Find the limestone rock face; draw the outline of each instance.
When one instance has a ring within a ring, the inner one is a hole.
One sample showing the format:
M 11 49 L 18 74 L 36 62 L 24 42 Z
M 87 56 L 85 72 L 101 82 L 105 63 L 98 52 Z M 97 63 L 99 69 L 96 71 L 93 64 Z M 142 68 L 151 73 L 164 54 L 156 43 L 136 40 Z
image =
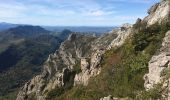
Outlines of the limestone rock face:
M 147 90 L 148 90 L 154 87 L 154 85 L 160 83 L 164 81 L 163 78 L 164 80 L 163 71 L 164 71 L 170 68 L 170 32 L 169 30 L 166 34 L 166 35 L 163 41 L 162 46 L 159 52 L 159 54 L 153 56 L 149 62 L 149 73 L 144 76 L 145 83 L 144 86 L 146 89 Z
M 165 79 L 164 75 L 163 75 L 165 71 L 169 69 L 170 67 L 170 35 L 170 31 L 168 31 L 165 36 L 162 43 L 162 46 L 157 54 L 154 55 L 149 62 L 149 73 L 144 75 L 144 79 L 145 81 L 144 86 L 146 90 L 149 90 L 153 88 L 156 84 L 163 83 L 163 84 L 167 83 L 167 79 Z M 149 26 L 154 24 L 157 23 L 159 24 L 164 22 L 165 21 L 169 21 L 170 19 L 170 1 L 168 0 L 161 0 L 161 2 L 156 4 L 149 9 L 148 14 L 150 14 L 146 17 L 145 17 L 143 21 L 145 21 L 147 24 Z M 167 88 L 170 86 L 166 85 L 166 89 Z M 166 98 L 168 97 L 167 95 Z
M 128 24 L 123 24 L 122 26 L 117 32 L 118 37 L 112 41 L 112 43 L 108 46 L 107 50 L 109 50 L 113 47 L 119 47 L 124 43 L 127 38 L 130 38 L 130 36 L 132 32 L 132 25 Z
M 87 85 L 88 85 L 88 81 L 90 77 L 93 77 L 99 74 L 101 70 L 100 65 L 101 60 L 102 58 L 102 54 L 105 52 L 101 50 L 98 50 L 94 53 L 93 53 L 91 57 L 89 62 L 88 63 L 87 59 L 81 59 L 81 68 L 82 72 L 78 74 L 76 74 L 74 81 L 74 85 L 80 84 Z M 89 64 L 90 62 L 90 66 Z
M 82 72 L 84 72 L 89 69 L 89 65 L 88 58 L 81 58 L 81 66 L 80 64 Z
M 107 97 L 100 98 L 100 100 L 115 100 L 117 99 L 112 99 L 114 98 L 110 95 Z
M 122 98 L 113 97 L 112 95 L 111 95 L 109 95 L 107 96 L 99 99 L 102 100 L 133 100 L 129 98 L 128 97 Z
M 170 68 L 170 35 L 170 31 L 168 31 L 165 36 L 162 43 L 162 46 L 158 52 L 158 53 L 153 56 L 149 62 L 149 66 L 148 64 L 149 69 L 149 73 L 144 75 L 144 79 L 145 81 L 144 86 L 146 90 L 150 90 L 150 89 L 154 88 L 154 86 L 160 83 L 162 84 L 163 82 L 164 86 L 163 85 L 162 89 L 169 90 L 168 79 L 165 79 L 164 72 Z M 156 23 L 160 24 L 170 20 L 170 1 L 168 0 L 161 0 L 161 2 L 154 5 L 148 10 L 148 14 L 150 14 L 142 20 L 142 21 L 147 23 L 147 27 L 148 26 L 152 25 Z M 169 98 L 168 96 L 163 94 L 166 99 Z M 169 94 L 169 91 L 168 93 L 165 94 Z M 165 89 L 166 88 L 168 89 Z
M 65 67 L 61 73 L 57 73 L 55 76 L 55 80 L 54 78 L 52 79 L 46 79 L 46 76 L 40 75 L 37 76 L 32 79 L 24 85 L 20 92 L 19 92 L 16 100 L 27 100 L 29 96 L 32 96 L 30 95 L 35 94 L 37 100 L 45 100 L 45 94 L 44 96 L 45 91 L 49 91 L 56 88 L 56 87 L 60 87 L 64 85 L 65 83 L 65 77 L 68 77 L 70 70 L 66 68 Z M 47 81 L 48 83 L 48 84 L 46 83 Z
M 18 93 L 17 100 L 26 100 L 33 95 L 38 100 L 45 100 L 48 92 L 54 89 L 59 87 L 63 87 L 68 81 L 71 75 L 75 69 L 75 66 L 81 68 L 81 72 L 76 74 L 73 81 L 74 81 L 74 86 L 78 85 L 79 84 L 86 85 L 88 84 L 88 80 L 92 77 L 94 77 L 99 74 L 101 70 L 100 65 L 102 58 L 102 56 L 105 52 L 110 44 L 113 43 L 114 39 L 120 38 L 121 37 L 117 35 L 122 31 L 121 29 L 116 30 L 118 29 L 112 31 L 112 32 L 99 37 L 88 35 L 75 34 L 71 34 L 67 40 L 62 43 L 59 49 L 54 54 L 50 54 L 47 60 L 44 64 L 43 72 L 39 75 L 36 76 L 25 84 Z M 119 45 L 123 44 L 122 40 L 120 41 L 116 41 Z M 126 27 L 130 28 L 129 27 L 128 23 L 122 27 Z M 127 35 L 120 39 L 125 39 L 129 36 Z M 123 29 L 123 34 L 127 34 L 125 30 Z M 81 63 L 79 64 L 76 63 Z
M 58 50 L 54 54 L 50 54 L 47 60 L 44 64 L 43 70 L 41 74 L 36 76 L 29 81 L 22 87 L 17 96 L 17 100 L 26 100 L 33 95 L 37 100 L 45 100 L 48 92 L 54 89 L 59 87 L 63 87 L 68 81 L 70 79 L 70 75 L 74 72 L 75 68 L 77 67 L 81 68 L 81 72 L 75 74 L 74 80 L 74 86 L 81 84 L 87 86 L 90 78 L 97 76 L 101 71 L 101 66 L 100 66 L 102 59 L 103 54 L 108 50 L 114 47 L 120 47 L 127 39 L 131 37 L 131 33 L 133 33 L 133 26 L 129 24 L 125 24 L 121 27 L 99 37 L 88 35 L 75 34 L 71 34 L 67 40 L 63 42 Z M 149 63 L 149 73 L 144 76 L 145 82 L 144 86 L 147 90 L 153 88 L 155 84 L 157 84 L 164 79 L 161 74 L 165 70 L 170 68 L 170 30 L 166 34 L 166 35 L 162 44 L 162 47 L 159 54 L 153 56 Z M 169 0 L 162 0 L 161 2 L 156 4 L 149 9 L 147 17 L 142 20 L 138 18 L 137 22 L 146 22 L 148 26 L 156 23 L 160 23 L 170 18 L 170 5 Z M 167 80 L 164 85 L 167 90 L 170 90 L 170 80 Z M 99 99 L 102 100 L 117 100 L 111 96 L 110 96 Z M 170 98 L 170 91 L 168 94 L 168 98 Z
M 113 47 L 117 46 L 121 46 L 124 42 L 129 36 L 131 32 L 132 25 L 128 24 L 125 24 L 121 27 L 124 27 L 125 30 L 122 30 L 121 28 L 117 30 L 113 30 L 112 32 L 101 37 L 100 37 L 93 42 L 92 45 L 93 46 L 92 51 L 93 51 L 90 57 L 89 62 L 86 62 L 88 61 L 83 59 L 84 63 L 83 61 L 84 64 L 81 65 L 81 68 L 82 72 L 78 74 L 76 74 L 74 81 L 74 85 L 82 84 L 86 86 L 87 84 L 88 86 L 88 82 L 89 78 L 94 77 L 99 74 L 100 74 L 101 69 L 100 65 L 102 58 L 102 56 L 107 50 L 112 48 Z M 115 37 L 116 35 L 117 37 L 113 39 L 113 37 Z M 91 63 L 90 64 L 90 65 L 87 64 Z M 124 36 L 121 36 L 122 35 Z
M 43 72 L 39 75 L 36 76 L 24 85 L 19 92 L 17 98 L 17 100 L 27 100 L 30 96 L 34 94 L 37 100 L 44 100 L 46 97 L 46 93 L 58 87 L 61 87 L 65 85 L 68 80 L 73 69 L 73 65 L 75 65 L 77 59 L 79 59 L 79 56 L 86 56 L 86 54 L 79 51 L 82 50 L 86 47 L 90 47 L 91 46 L 87 43 L 90 41 L 94 40 L 96 38 L 94 37 L 93 37 L 78 35 L 73 34 L 69 36 L 68 40 L 67 40 L 61 44 L 60 48 L 54 54 L 50 54 L 47 60 L 44 64 Z M 86 46 L 82 46 L 83 43 Z
M 94 75 L 97 73 L 99 73 L 98 69 L 95 69 L 99 64 L 101 60 L 101 58 L 97 56 L 101 56 L 97 51 L 97 55 L 95 52 L 103 45 L 97 45 L 99 41 L 98 42 L 98 38 L 92 36 L 88 36 L 77 34 L 71 34 L 67 40 L 61 44 L 60 48 L 54 54 L 50 54 L 47 60 L 44 64 L 43 72 L 39 75 L 36 76 L 25 84 L 18 93 L 17 100 L 27 100 L 31 95 L 35 95 L 36 99 L 38 100 L 42 100 L 46 98 L 46 93 L 58 87 L 63 87 L 67 81 L 68 78 L 69 80 L 70 75 L 74 69 L 75 64 L 80 60 L 81 60 L 81 63 L 79 67 L 81 67 L 83 79 L 80 80 L 84 82 L 82 83 L 88 83 L 88 79 L 90 78 L 89 74 L 90 72 L 90 75 Z M 111 36 L 110 34 L 111 40 L 112 40 L 116 37 L 112 34 Z M 84 59 L 86 58 L 90 59 L 88 60 Z M 101 38 L 101 40 L 104 39 L 106 38 Z M 92 47 L 95 46 L 94 48 Z M 92 61 L 93 63 L 90 62 Z
M 153 14 L 155 12 L 159 5 L 159 3 L 154 4 L 148 11 L 148 14 Z
M 149 15 L 143 20 L 146 21 L 148 26 L 152 25 L 156 23 L 160 23 L 169 19 L 170 17 L 170 1 L 168 0 L 161 0 L 161 2 L 159 3 L 157 3 L 151 7 L 148 11 L 148 13 Z
M 161 72 L 167 68 L 168 67 L 169 67 L 170 56 L 168 56 L 168 53 L 162 53 L 156 56 L 153 56 L 149 63 L 149 72 L 145 77 L 145 87 L 147 90 L 153 88 L 154 85 L 160 83 L 162 81 Z

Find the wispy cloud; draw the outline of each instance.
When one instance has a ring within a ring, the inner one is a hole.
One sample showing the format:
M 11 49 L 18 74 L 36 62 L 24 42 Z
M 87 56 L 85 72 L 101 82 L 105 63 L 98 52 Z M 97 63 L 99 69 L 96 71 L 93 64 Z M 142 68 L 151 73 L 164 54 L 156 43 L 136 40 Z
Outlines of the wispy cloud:
M 107 1 L 114 2 L 125 2 L 128 3 L 126 2 L 133 3 L 146 3 L 147 4 L 153 2 L 153 0 L 109 0 Z M 155 0 L 155 1 L 156 1 L 157 0 Z
M 108 25 L 119 24 L 125 21 L 129 22 L 133 22 L 136 17 L 143 17 L 144 14 L 140 15 L 142 14 L 138 11 L 140 9 L 144 11 L 146 11 L 147 7 L 148 7 L 155 2 L 159 1 L 157 0 L 7 0 L 0 0 L 0 21 L 4 21 L 16 23 L 40 24 L 47 25 L 99 25 Z M 126 12 L 128 8 L 129 12 Z M 140 13 L 135 13 L 138 12 Z M 140 16 L 135 16 L 138 15 Z

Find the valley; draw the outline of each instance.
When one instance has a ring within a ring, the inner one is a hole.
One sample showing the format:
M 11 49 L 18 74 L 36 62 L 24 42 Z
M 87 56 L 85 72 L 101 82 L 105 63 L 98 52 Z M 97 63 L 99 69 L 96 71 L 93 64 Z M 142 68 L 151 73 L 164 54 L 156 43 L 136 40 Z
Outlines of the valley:
M 105 21 L 110 22 L 99 17 L 100 16 L 104 16 L 109 19 L 109 15 L 114 13 L 110 12 L 105 13 L 101 11 L 96 12 L 92 10 L 91 13 L 87 13 L 87 15 L 81 14 L 75 18 L 91 16 L 95 18 L 94 22 L 99 26 L 54 26 L 43 25 L 37 26 L 21 24 L 0 23 L 0 96 L 0 100 L 170 100 L 170 0 L 161 0 L 153 5 L 149 8 L 145 17 L 136 19 L 135 23 L 132 24 L 126 23 L 119 26 L 111 26 L 107 27 L 107 23 L 103 26 L 99 23 Z M 133 0 L 125 4 L 141 4 L 139 7 L 143 4 L 148 4 L 152 1 L 135 1 Z M 122 2 L 126 1 L 114 1 L 110 0 L 108 4 Z M 87 7 L 80 9 L 75 8 L 78 12 L 83 9 L 87 9 Z M 83 2 L 79 2 L 78 5 L 84 5 Z M 106 9 L 99 9 L 105 11 L 112 8 L 108 8 Z M 124 21 L 130 17 L 123 17 Z M 105 5 L 104 1 L 99 3 Z M 69 12 L 69 14 L 73 14 L 76 12 Z M 73 19 L 71 15 L 68 19 Z M 86 25 L 86 19 L 83 24 Z M 99 5 L 95 5 L 96 9 Z M 75 25 L 76 25 L 77 18 L 75 21 Z M 63 1 L 57 3 L 63 3 Z M 94 4 L 94 2 L 90 2 L 90 3 Z

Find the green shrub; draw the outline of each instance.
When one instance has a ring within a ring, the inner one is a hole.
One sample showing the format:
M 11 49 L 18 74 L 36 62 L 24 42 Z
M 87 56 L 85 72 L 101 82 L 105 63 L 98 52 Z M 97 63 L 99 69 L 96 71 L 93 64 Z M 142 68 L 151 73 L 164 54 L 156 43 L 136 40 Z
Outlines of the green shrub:
M 136 29 L 133 36 L 130 40 L 126 40 L 125 44 L 121 47 L 116 49 L 114 47 L 113 49 L 108 51 L 104 54 L 102 64 L 101 62 L 102 69 L 100 75 L 97 76 L 90 79 L 89 82 L 88 86 L 84 87 L 85 86 L 80 86 L 74 87 L 69 90 L 64 92 L 62 95 L 58 96 L 55 97 L 56 100 L 99 100 L 100 98 L 111 94 L 115 97 L 125 98 L 126 97 L 133 99 L 142 100 L 156 99 L 160 98 L 160 95 L 159 86 L 154 90 L 152 90 L 148 92 L 145 91 L 144 86 L 143 87 L 144 83 L 143 77 L 146 72 L 147 74 L 148 68 L 148 63 L 153 54 L 155 54 L 158 48 L 159 49 L 160 48 L 162 40 L 164 36 L 166 31 L 170 28 L 168 23 L 160 25 L 155 24 L 149 27 L 146 27 L 145 23 L 138 23 L 138 25 L 134 26 Z M 139 98 L 135 96 L 142 92 L 141 96 L 143 96 Z
M 161 89 L 162 85 L 163 84 L 158 84 L 154 86 L 156 87 L 147 91 L 143 91 L 137 96 L 136 96 L 135 100 L 162 100 L 162 87 Z
M 77 74 L 81 72 L 80 60 L 79 62 L 78 60 L 74 66 L 73 65 L 74 70 L 76 73 Z
M 54 89 L 49 92 L 48 91 L 47 98 L 45 99 L 50 100 L 55 97 L 58 96 L 59 96 L 64 93 L 64 89 L 62 88 L 58 88 Z

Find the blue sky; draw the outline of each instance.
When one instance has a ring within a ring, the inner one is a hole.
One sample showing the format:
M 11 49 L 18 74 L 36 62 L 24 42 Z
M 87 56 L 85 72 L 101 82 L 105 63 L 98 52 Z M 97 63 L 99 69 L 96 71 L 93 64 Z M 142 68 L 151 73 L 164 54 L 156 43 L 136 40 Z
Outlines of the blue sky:
M 135 22 L 137 18 L 142 18 L 147 15 L 147 9 L 155 3 L 160 1 L 158 0 L 0 0 L 0 22 L 7 22 L 12 23 L 27 24 L 40 25 L 61 26 L 111 26 L 120 25 L 124 23 L 133 23 Z

